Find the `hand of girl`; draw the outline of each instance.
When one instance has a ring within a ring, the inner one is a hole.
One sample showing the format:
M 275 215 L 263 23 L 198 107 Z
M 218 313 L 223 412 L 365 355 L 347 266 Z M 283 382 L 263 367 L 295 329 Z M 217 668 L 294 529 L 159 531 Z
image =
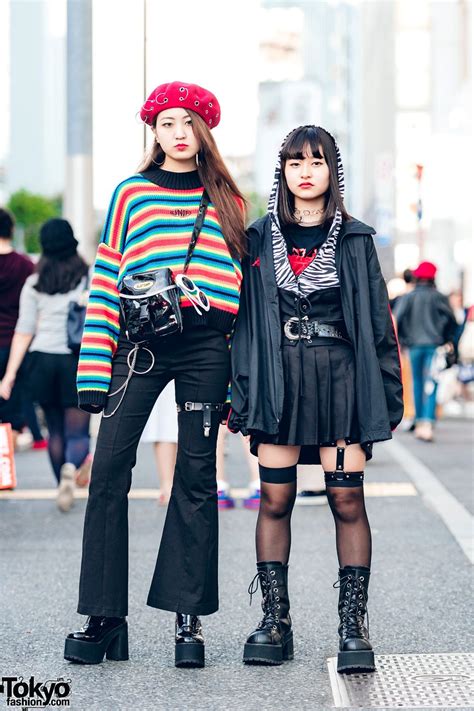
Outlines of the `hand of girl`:
M 3 398 L 5 400 L 9 400 L 15 381 L 15 376 L 6 373 L 0 383 L 0 398 Z

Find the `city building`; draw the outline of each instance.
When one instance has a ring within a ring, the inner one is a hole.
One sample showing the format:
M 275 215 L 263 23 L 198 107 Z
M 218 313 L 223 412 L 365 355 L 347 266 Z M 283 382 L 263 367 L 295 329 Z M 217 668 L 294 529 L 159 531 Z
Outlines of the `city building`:
M 59 6 L 53 5 L 45 0 L 24 0 L 10 3 L 10 93 L 9 150 L 6 158 L 5 187 L 7 195 L 21 188 L 47 196 L 54 196 L 63 192 L 64 184 L 66 135 L 65 130 L 66 102 L 65 83 L 65 33 L 57 26 Z

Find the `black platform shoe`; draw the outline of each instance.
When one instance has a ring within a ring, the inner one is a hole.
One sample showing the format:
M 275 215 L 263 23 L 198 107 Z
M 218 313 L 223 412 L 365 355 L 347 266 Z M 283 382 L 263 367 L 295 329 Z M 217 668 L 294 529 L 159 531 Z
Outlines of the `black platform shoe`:
M 201 622 L 198 616 L 179 613 L 176 614 L 175 659 L 175 667 L 204 667 L 205 663 L 205 648 Z
M 68 635 L 65 642 L 64 658 L 72 662 L 88 664 L 96 664 L 102 662 L 105 654 L 107 660 L 124 661 L 129 659 L 128 648 L 128 626 L 125 617 L 90 616 L 82 628 Z
M 289 613 L 288 578 L 288 566 L 283 565 L 279 562 L 258 562 L 257 567 L 257 573 L 249 586 L 249 593 L 251 597 L 257 590 L 259 581 L 263 597 L 262 603 L 263 617 L 257 627 L 249 636 L 244 648 L 243 661 L 248 664 L 280 665 L 285 660 L 293 660 L 293 636 L 291 618 Z
M 337 663 L 337 672 L 342 673 L 359 673 L 375 671 L 374 653 L 369 638 L 368 626 L 364 626 L 364 618 L 367 612 L 368 588 L 370 573 L 370 569 L 362 566 L 357 567 L 345 566 L 339 573 L 339 579 L 333 586 L 339 588 L 339 602 L 338 607 L 340 622 L 338 629 L 340 639 Z

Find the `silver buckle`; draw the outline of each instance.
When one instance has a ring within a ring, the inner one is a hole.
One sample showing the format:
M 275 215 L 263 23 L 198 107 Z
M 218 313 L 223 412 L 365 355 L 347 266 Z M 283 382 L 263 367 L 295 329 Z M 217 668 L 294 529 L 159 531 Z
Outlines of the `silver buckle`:
M 291 317 L 284 325 L 284 333 L 287 338 L 292 341 L 302 339 L 310 340 L 311 337 L 307 330 L 306 323 L 302 323 L 302 329 L 303 333 L 299 334 L 294 334 L 292 331 L 292 325 L 300 322 L 308 322 L 308 316 L 305 316 L 300 319 L 297 317 Z M 306 331 L 306 333 L 303 332 Z
M 189 401 L 188 401 L 184 403 L 184 410 L 188 412 L 194 410 L 194 403 Z

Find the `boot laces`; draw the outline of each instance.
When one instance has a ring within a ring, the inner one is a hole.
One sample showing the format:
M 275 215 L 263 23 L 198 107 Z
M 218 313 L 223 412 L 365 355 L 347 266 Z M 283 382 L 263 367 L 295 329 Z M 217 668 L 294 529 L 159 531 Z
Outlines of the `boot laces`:
M 270 575 L 266 570 L 261 570 L 256 573 L 248 588 L 248 593 L 250 597 L 250 606 L 252 602 L 253 595 L 258 591 L 259 583 L 261 588 L 263 597 L 261 605 L 264 614 L 262 619 L 258 624 L 258 628 L 271 627 L 276 630 L 279 622 L 279 613 L 276 611 L 280 608 L 278 603 L 279 599 L 275 594 L 272 584 L 276 583 L 276 579 L 272 579 L 272 575 L 275 575 L 274 571 L 270 571 Z
M 363 576 L 358 577 L 351 574 L 347 574 L 340 578 L 333 584 L 333 588 L 342 590 L 344 597 L 341 614 L 341 623 L 343 627 L 347 632 L 348 636 L 359 636 L 363 635 L 364 627 L 364 615 L 367 614 L 367 635 L 369 635 L 369 614 L 367 606 L 367 593 L 363 584 Z

